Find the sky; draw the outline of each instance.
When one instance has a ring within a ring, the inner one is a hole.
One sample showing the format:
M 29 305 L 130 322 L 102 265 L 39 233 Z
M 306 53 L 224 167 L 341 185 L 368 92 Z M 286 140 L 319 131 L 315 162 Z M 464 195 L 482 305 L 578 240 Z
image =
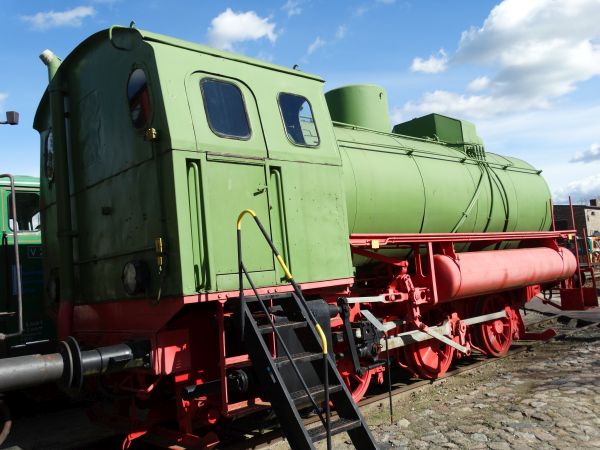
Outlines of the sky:
M 387 89 L 392 124 L 434 112 L 474 122 L 487 151 L 518 157 L 542 170 L 557 203 L 565 202 L 570 194 L 579 204 L 600 194 L 600 0 L 456 0 L 451 2 L 440 0 L 320 0 L 225 1 L 129 0 L 0 0 L 0 121 L 6 110 L 17 110 L 22 117 L 19 126 L 0 125 L 0 172 L 39 175 L 39 138 L 32 125 L 37 104 L 47 84 L 47 71 L 37 56 L 47 47 L 63 58 L 87 36 L 115 24 L 128 25 L 133 20 L 139 28 L 251 56 L 288 67 L 298 64 L 301 70 L 323 76 L 326 91 L 346 84 L 375 83 Z

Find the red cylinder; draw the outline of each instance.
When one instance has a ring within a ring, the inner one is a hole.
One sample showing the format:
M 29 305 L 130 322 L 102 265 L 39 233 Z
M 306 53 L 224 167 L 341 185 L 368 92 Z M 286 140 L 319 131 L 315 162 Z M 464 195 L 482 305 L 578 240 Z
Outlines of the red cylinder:
M 577 267 L 577 262 L 572 252 L 562 248 L 556 250 L 545 247 L 531 248 L 458 253 L 456 259 L 443 255 L 434 255 L 434 264 L 436 276 L 438 299 L 441 302 L 538 284 L 546 283 L 565 279 L 573 275 Z

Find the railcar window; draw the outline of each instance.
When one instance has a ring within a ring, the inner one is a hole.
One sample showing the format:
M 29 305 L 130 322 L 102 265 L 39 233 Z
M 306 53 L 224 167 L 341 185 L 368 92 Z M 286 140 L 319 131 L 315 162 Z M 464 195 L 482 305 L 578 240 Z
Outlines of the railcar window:
M 296 145 L 307 146 L 313 147 L 318 146 L 320 141 L 310 104 L 307 99 L 303 96 L 285 93 L 279 94 L 279 104 L 285 127 L 288 138 Z
M 149 91 L 146 76 L 144 70 L 138 68 L 131 73 L 128 81 L 127 90 L 127 94 L 129 102 L 130 111 L 132 122 L 135 128 L 143 128 L 148 122 L 151 115 L 151 107 Z
M 251 131 L 242 94 L 239 88 L 234 84 L 215 79 L 203 78 L 200 84 L 209 126 L 214 133 L 222 137 L 241 139 L 249 139 Z
M 37 193 L 29 192 L 15 192 L 16 201 L 17 231 L 22 232 L 30 232 L 40 230 L 40 217 L 39 196 Z M 12 195 L 9 195 L 8 200 L 9 226 L 11 230 L 14 230 L 15 223 L 12 213 Z

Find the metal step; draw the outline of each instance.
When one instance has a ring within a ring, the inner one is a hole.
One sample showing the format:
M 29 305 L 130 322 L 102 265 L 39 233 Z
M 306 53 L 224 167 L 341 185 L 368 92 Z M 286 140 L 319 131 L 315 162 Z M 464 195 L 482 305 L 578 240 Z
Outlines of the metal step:
M 241 250 L 238 251 L 238 259 L 241 299 L 241 337 L 254 367 L 255 375 L 278 417 L 290 445 L 295 450 L 315 450 L 314 442 L 347 430 L 354 447 L 363 450 L 377 450 L 377 445 L 361 414 L 347 389 L 331 354 L 326 358 L 322 357 L 328 345 L 323 336 L 329 329 L 323 330 L 286 265 L 256 213 L 248 209 L 241 212 L 238 219 L 237 238 L 238 249 L 242 248 L 241 220 L 246 213 L 251 215 L 285 274 L 291 290 L 287 295 L 281 295 L 274 304 L 264 304 L 275 298 L 272 294 L 260 295 L 242 260 Z M 332 427 L 325 427 L 309 432 L 305 427 L 299 410 L 309 406 L 318 414 L 321 423 L 329 423 Z M 290 358 L 272 358 L 273 340 L 264 337 L 274 332 L 279 354 L 290 355 Z M 319 358 L 323 358 L 322 369 L 305 363 L 300 370 L 298 362 L 315 361 Z M 341 420 L 330 422 L 330 403 L 334 406 Z M 244 296 L 244 275 L 254 295 Z M 292 330 L 304 327 L 303 333 L 282 332 Z M 290 392 L 290 386 L 297 390 L 300 384 L 303 390 Z M 326 384 L 330 402 L 325 402 Z M 271 323 L 271 316 L 276 316 L 275 323 Z M 245 301 L 254 303 L 250 309 Z M 289 350 L 293 344 L 294 351 Z M 321 351 L 314 353 L 317 348 Z
M 360 420 L 352 420 L 340 418 L 340 419 L 331 422 L 330 427 L 331 432 L 331 436 L 333 436 L 350 430 L 358 427 L 362 425 Z M 307 430 L 311 439 L 315 443 L 324 439 L 327 437 L 327 433 L 325 427 L 321 426 Z
M 303 352 L 295 355 L 291 355 L 294 362 L 297 363 L 309 362 L 323 359 L 323 353 L 317 353 Z M 290 359 L 286 356 L 281 356 L 276 358 L 275 357 L 275 362 L 278 367 L 281 367 L 287 364 L 290 364 Z
M 0 312 L 0 317 L 12 317 L 16 315 L 16 312 Z
M 294 402 L 295 405 L 298 406 L 310 404 L 310 400 L 306 390 L 304 389 L 290 393 L 290 396 Z M 310 387 L 309 391 L 312 397 L 317 403 L 324 400 L 324 385 L 315 385 L 317 386 Z M 329 388 L 329 393 L 330 395 L 334 393 L 339 392 L 343 389 L 341 385 L 330 385 Z
M 280 331 L 284 331 L 294 329 L 305 328 L 309 325 L 305 321 L 301 322 L 294 322 L 290 321 L 290 322 L 275 323 L 275 327 Z M 262 325 L 258 326 L 259 332 L 263 334 L 273 333 L 273 327 L 269 324 L 265 324 L 267 325 Z

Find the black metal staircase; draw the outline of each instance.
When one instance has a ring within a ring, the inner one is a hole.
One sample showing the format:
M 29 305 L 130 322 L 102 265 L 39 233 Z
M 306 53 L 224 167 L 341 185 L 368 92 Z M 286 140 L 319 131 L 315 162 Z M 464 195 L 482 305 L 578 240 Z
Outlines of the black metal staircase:
M 322 319 L 320 324 L 304 296 L 255 213 L 249 209 L 240 214 L 237 224 L 240 301 L 240 326 L 243 340 L 259 381 L 279 420 L 292 449 L 314 449 L 314 443 L 326 439 L 327 447 L 331 449 L 331 436 L 346 432 L 357 449 L 378 449 L 375 441 L 350 393 L 344 383 L 331 356 L 328 352 L 329 345 L 322 327 L 329 327 Z M 260 295 L 243 263 L 241 240 L 241 221 L 245 214 L 251 215 L 271 248 L 293 290 L 289 295 Z M 300 413 L 310 408 L 320 417 L 320 425 L 314 428 L 306 429 Z M 253 296 L 246 296 L 244 292 L 244 278 L 252 290 Z M 338 418 L 332 422 L 330 412 L 330 403 L 336 410 Z

